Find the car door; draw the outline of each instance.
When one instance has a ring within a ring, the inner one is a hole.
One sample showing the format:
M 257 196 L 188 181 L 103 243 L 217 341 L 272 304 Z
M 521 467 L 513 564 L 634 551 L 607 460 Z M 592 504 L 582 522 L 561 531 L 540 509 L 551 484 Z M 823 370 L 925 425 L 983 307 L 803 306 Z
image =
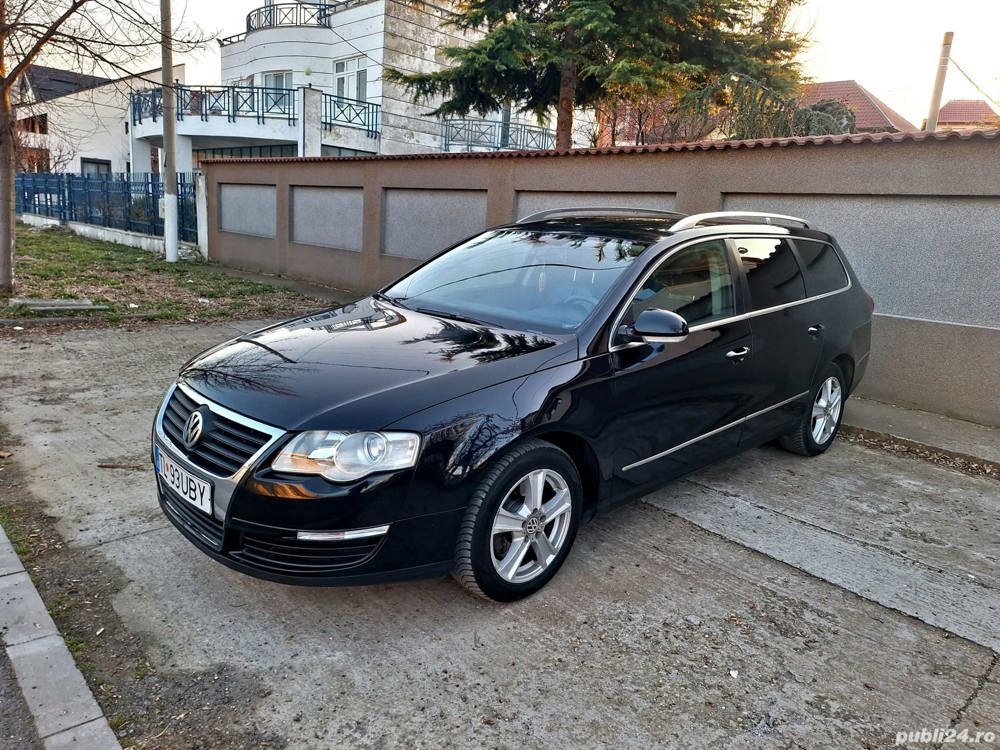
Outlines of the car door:
M 740 431 L 738 422 L 746 413 L 748 400 L 745 374 L 751 365 L 743 351 L 749 352 L 751 333 L 748 321 L 739 317 L 741 291 L 734 283 L 735 260 L 723 239 L 700 242 L 674 251 L 653 268 L 630 297 L 611 349 L 611 402 L 607 406 L 615 482 L 620 494 L 660 483 L 737 449 Z M 688 320 L 690 333 L 682 342 L 648 343 L 632 339 L 624 332 L 640 312 L 651 308 L 671 310 Z
M 743 428 L 743 444 L 756 444 L 773 438 L 795 425 L 810 405 L 805 397 L 812 386 L 822 348 L 822 329 L 813 318 L 815 313 L 806 301 L 807 292 L 799 263 L 791 243 L 786 237 L 740 237 L 732 240 L 743 273 L 752 337 L 748 382 L 752 399 L 749 410 L 750 417 Z

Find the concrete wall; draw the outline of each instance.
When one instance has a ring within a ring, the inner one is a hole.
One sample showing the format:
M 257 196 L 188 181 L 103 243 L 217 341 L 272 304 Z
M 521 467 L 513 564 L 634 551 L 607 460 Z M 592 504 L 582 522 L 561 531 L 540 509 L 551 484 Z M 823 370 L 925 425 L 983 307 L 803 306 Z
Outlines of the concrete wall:
M 67 222 L 63 224 L 59 219 L 33 214 L 17 214 L 17 220 L 34 227 L 45 228 L 63 227 L 80 236 L 126 246 L 162 255 L 164 254 L 164 242 L 162 238 L 119 229 L 76 222 Z M 204 259 L 200 247 L 194 243 L 179 242 L 179 253 L 181 258 L 191 260 Z
M 209 256 L 218 261 L 302 277 L 367 292 L 391 280 L 431 253 L 480 228 L 500 224 L 534 211 L 562 205 L 631 205 L 694 212 L 728 209 L 763 209 L 802 216 L 837 236 L 867 290 L 877 299 L 874 346 L 863 395 L 1000 426 L 1000 209 L 999 136 L 788 146 L 784 147 L 579 154 L 564 156 L 442 156 L 431 158 L 206 163 L 210 219 L 224 215 L 230 223 L 209 222 Z M 312 216 L 304 227 L 291 222 L 298 186 L 349 189 L 353 205 L 330 203 L 332 214 Z M 273 186 L 275 202 L 240 210 L 225 203 L 240 196 L 228 190 L 238 183 Z M 259 223 L 264 209 L 272 212 L 274 239 L 236 232 L 238 216 Z M 336 248 L 324 247 L 313 237 L 345 237 Z

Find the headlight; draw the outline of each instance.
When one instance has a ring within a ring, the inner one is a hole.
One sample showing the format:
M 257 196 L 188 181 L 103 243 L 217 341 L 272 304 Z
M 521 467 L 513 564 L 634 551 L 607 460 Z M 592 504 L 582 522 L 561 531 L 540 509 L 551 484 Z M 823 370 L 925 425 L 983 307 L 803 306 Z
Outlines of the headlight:
M 417 434 L 400 432 L 345 432 L 311 431 L 300 434 L 286 445 L 272 463 L 272 468 L 276 471 L 286 473 L 320 475 L 332 481 L 341 482 L 353 481 L 375 472 L 399 470 L 415 466 L 421 438 Z

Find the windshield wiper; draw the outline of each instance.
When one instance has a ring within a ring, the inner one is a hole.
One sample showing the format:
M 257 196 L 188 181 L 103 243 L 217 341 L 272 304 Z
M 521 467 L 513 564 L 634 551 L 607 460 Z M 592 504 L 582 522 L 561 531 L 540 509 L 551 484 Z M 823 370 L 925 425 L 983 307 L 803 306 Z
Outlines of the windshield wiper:
M 381 292 L 376 292 L 371 296 L 375 299 L 389 303 L 405 309 L 409 309 L 403 304 L 402 300 L 407 299 L 403 297 L 390 297 Z
M 425 307 L 417 307 L 411 309 L 425 314 L 432 315 L 458 321 L 477 325 L 490 326 L 496 326 L 497 324 L 492 322 L 478 319 L 467 316 L 461 314 L 443 311 Z

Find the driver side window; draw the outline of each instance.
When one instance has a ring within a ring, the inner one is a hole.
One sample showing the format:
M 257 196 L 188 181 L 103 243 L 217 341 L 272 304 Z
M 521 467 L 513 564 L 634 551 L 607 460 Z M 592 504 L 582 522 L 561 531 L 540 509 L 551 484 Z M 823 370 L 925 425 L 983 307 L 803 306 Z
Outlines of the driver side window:
M 733 283 L 727 258 L 729 253 L 723 240 L 711 240 L 683 249 L 666 260 L 650 275 L 633 298 L 629 308 L 632 322 L 644 310 L 653 308 L 669 310 L 680 315 L 692 326 L 723 319 L 735 315 Z

